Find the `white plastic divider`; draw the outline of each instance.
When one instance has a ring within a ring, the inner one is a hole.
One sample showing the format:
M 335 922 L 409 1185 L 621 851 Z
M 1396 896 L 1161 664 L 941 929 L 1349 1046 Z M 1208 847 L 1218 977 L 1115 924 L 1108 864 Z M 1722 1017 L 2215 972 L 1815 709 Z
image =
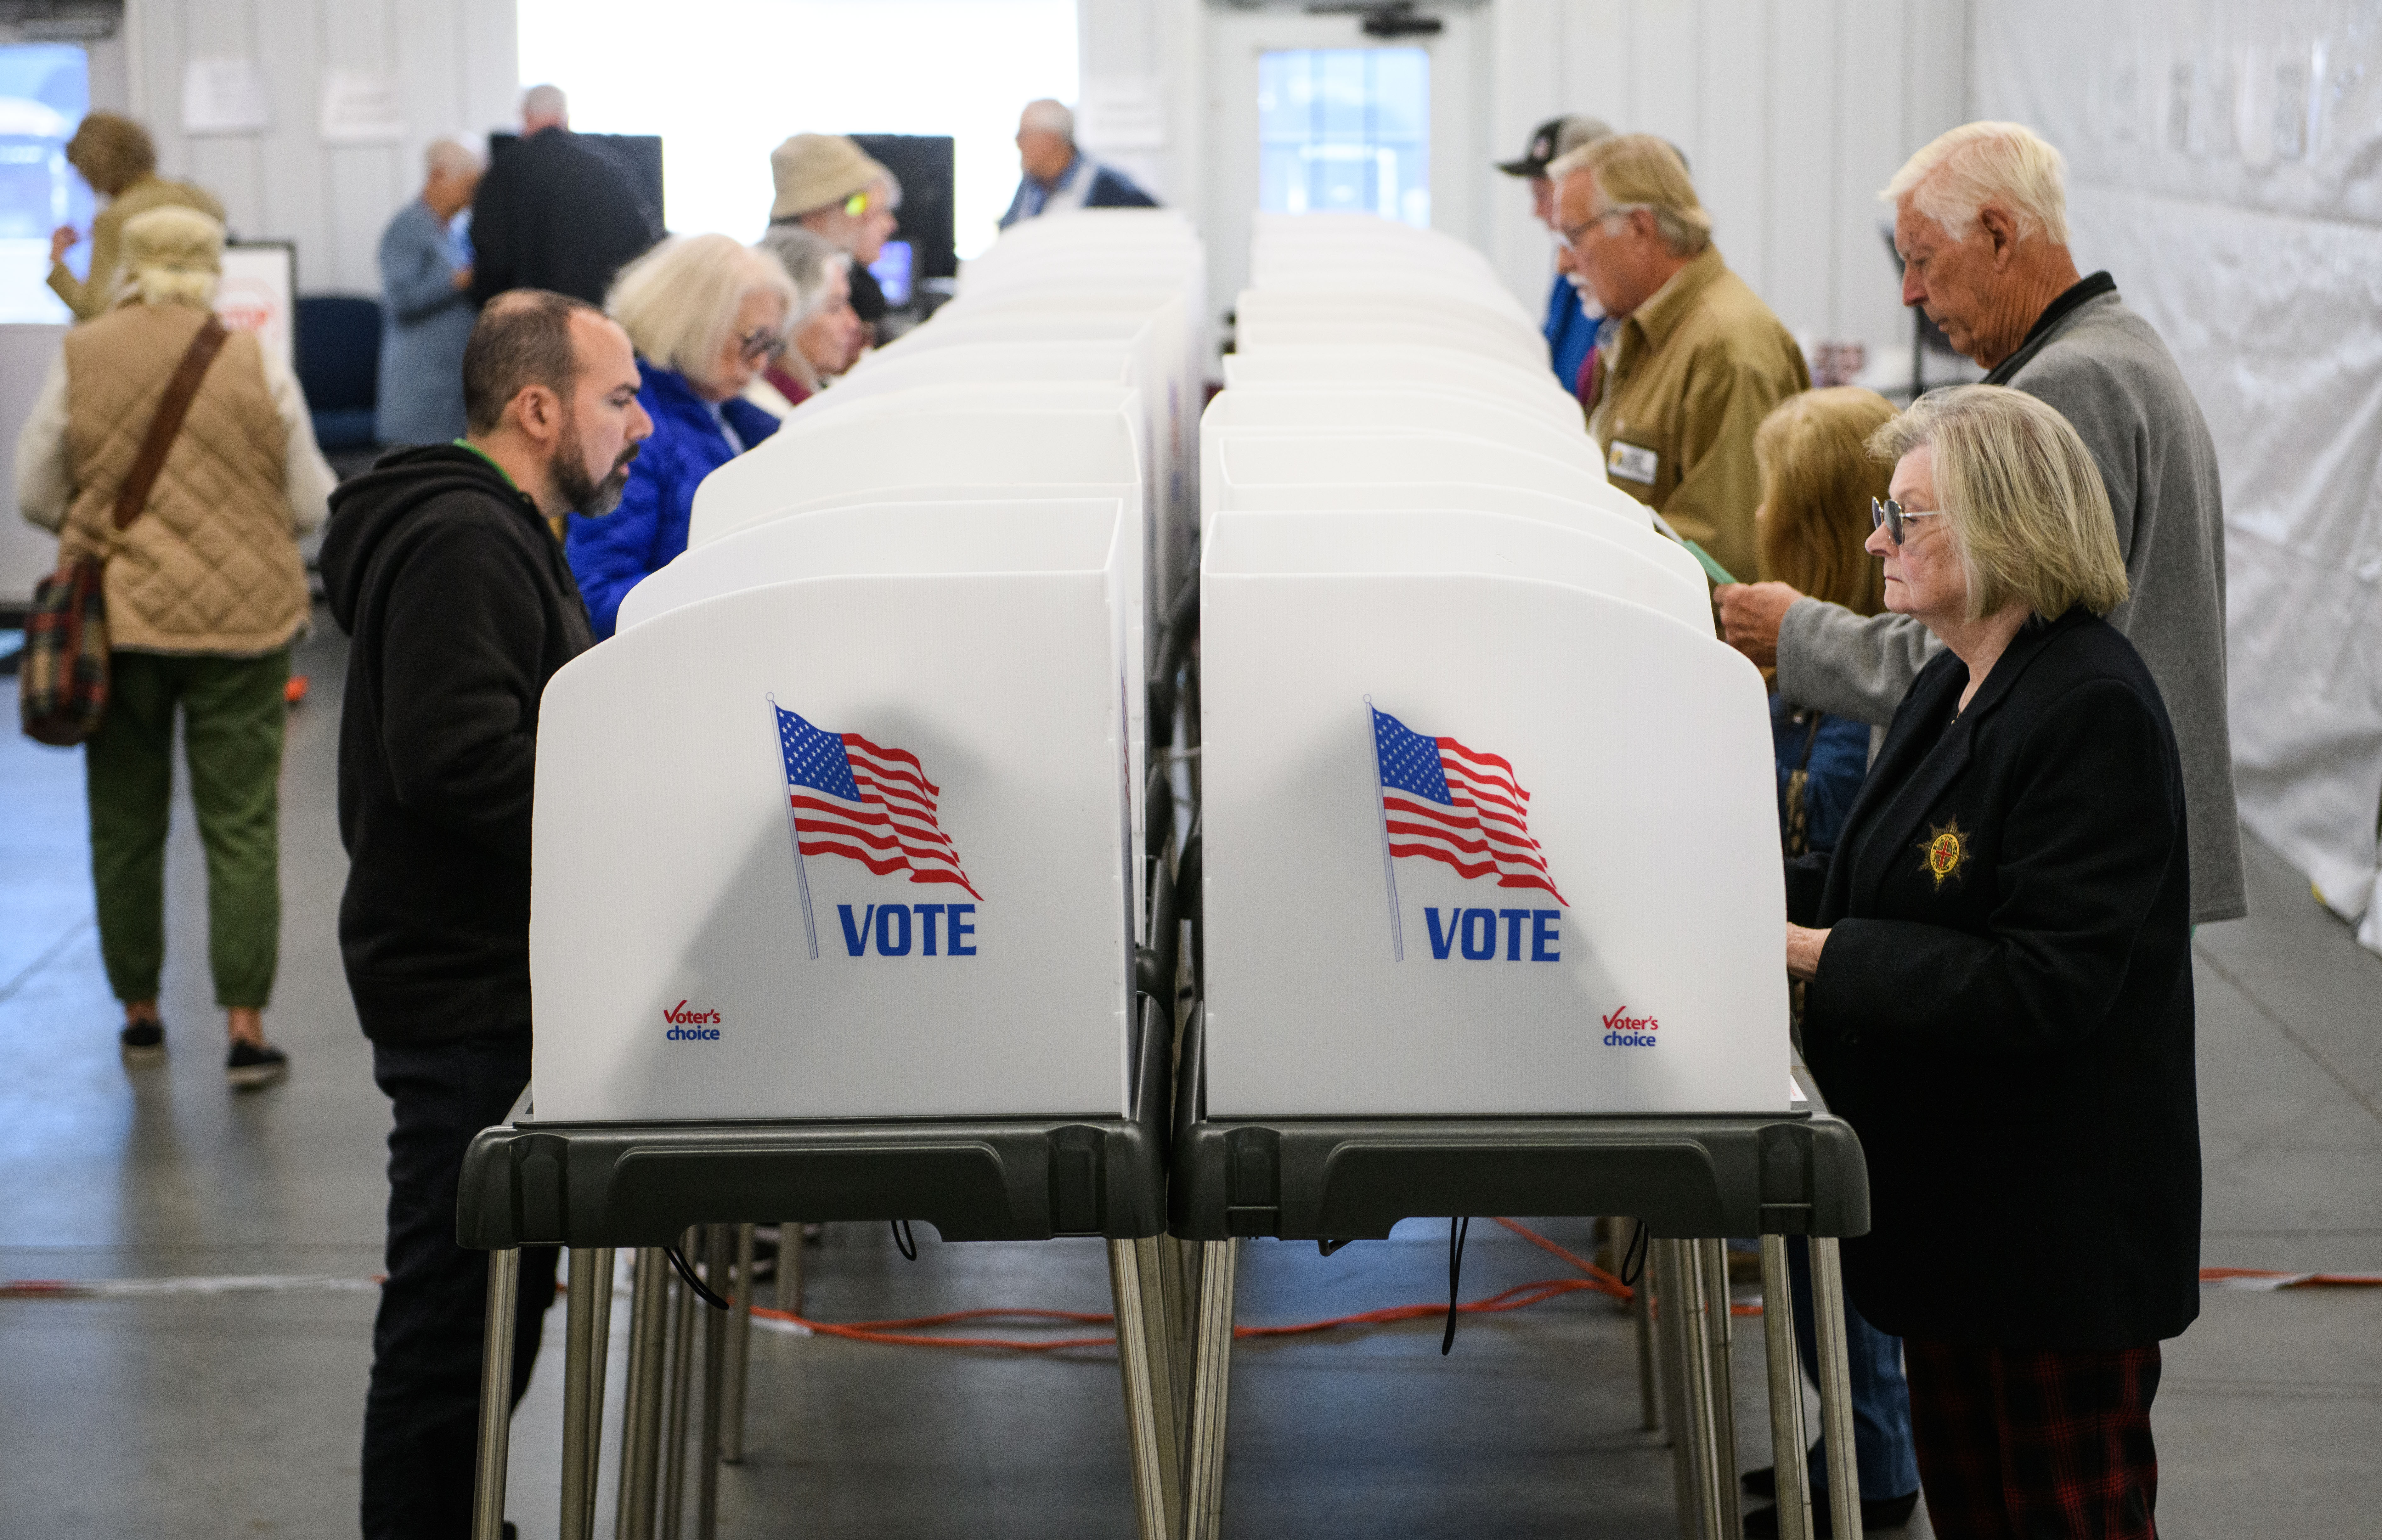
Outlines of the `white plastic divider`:
M 1585 418 L 1578 401 L 1556 383 L 1550 369 L 1529 368 L 1472 353 L 1437 347 L 1369 342 L 1344 347 L 1325 345 L 1278 346 L 1227 356 L 1222 363 L 1226 388 L 1264 385 L 1352 386 L 1356 385 L 1424 387 L 1449 393 L 1476 396 L 1529 413 L 1562 429 L 1585 431 Z

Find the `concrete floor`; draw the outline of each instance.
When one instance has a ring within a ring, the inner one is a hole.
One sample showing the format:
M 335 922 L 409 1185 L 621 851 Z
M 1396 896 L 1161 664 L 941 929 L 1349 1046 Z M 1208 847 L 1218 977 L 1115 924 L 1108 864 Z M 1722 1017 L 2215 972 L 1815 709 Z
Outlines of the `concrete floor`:
M 284 793 L 284 966 L 268 1029 L 296 1062 L 287 1085 L 234 1098 L 220 1078 L 221 1029 L 204 971 L 203 870 L 185 807 L 169 862 L 172 943 L 164 1002 L 175 1050 L 166 1066 L 127 1073 L 92 935 L 79 758 L 0 733 L 0 1055 L 18 1067 L 0 1078 L 0 1276 L 80 1278 L 279 1274 L 363 1277 L 378 1268 L 385 1115 L 338 970 L 332 923 L 343 871 L 332 806 L 342 643 L 333 634 L 305 648 L 313 696 L 293 713 Z M 1226 1533 L 1232 1535 L 1669 1535 L 1667 1453 L 1638 1428 L 1629 1331 L 1600 1299 L 1578 1295 L 1509 1317 L 1468 1318 L 1444 1361 L 1433 1322 L 1242 1346 L 1235 1358 Z M 372 1295 L 368 1290 L 104 1300 L 0 1300 L 0 1536 L 351 1534 Z M 1035 1536 L 1129 1533 L 1122 1412 L 1113 1357 L 920 1351 L 762 1334 L 755 1338 L 747 1461 L 722 1481 L 725 1534 Z M 2278 858 L 2252 845 L 2253 918 L 2204 930 L 2197 943 L 2209 1264 L 2382 1270 L 2382 960 L 2361 952 Z M 2202 1322 L 2170 1348 L 2157 1411 L 2164 1533 L 2176 1537 L 2341 1536 L 2382 1527 L 2382 1291 L 2209 1292 Z M 1106 1270 L 1096 1243 L 944 1247 L 924 1234 L 915 1264 L 873 1226 L 836 1226 L 811 1258 L 813 1313 L 842 1320 L 998 1303 L 1105 1309 Z M 1239 1319 L 1274 1324 L 1442 1297 L 1444 1230 L 1434 1222 L 1322 1259 L 1310 1247 L 1256 1242 L 1246 1248 Z M 527 1537 L 552 1535 L 562 1312 L 553 1312 L 546 1360 L 516 1429 L 513 1512 Z M 1563 1269 L 1496 1227 L 1475 1226 L 1464 1281 L 1469 1298 Z M 1737 1386 L 1746 1464 L 1767 1463 L 1759 1332 L 1739 1331 Z M 1584 1224 L 1555 1221 L 1550 1233 L 1581 1246 Z

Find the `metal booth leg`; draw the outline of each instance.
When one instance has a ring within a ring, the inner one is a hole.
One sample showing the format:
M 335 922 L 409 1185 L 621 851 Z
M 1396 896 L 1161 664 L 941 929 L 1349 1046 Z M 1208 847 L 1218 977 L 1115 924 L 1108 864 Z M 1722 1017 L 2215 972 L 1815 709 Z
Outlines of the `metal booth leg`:
M 1200 1262 L 1191 1380 L 1191 1418 L 1185 1455 L 1183 1536 L 1186 1540 L 1218 1540 L 1221 1531 L 1231 1349 L 1239 1239 L 1203 1243 Z
M 1107 1243 L 1120 1365 L 1124 1397 L 1137 1530 L 1141 1540 L 1173 1540 L 1181 1509 L 1179 1448 L 1173 1412 L 1172 1356 L 1168 1348 L 1157 1241 L 1111 1238 Z
M 1808 1442 L 1804 1432 L 1800 1369 L 1798 1361 L 1786 1240 L 1784 1236 L 1765 1235 L 1761 1238 L 1765 1350 L 1779 1537 L 1783 1540 L 1812 1540 L 1806 1463 Z
M 697 1540 L 715 1540 L 717 1524 L 727 1314 L 706 1305 L 703 1311 L 705 1359 L 696 1531 Z M 731 1238 L 728 1225 L 706 1226 L 706 1282 L 717 1294 L 727 1282 Z
M 1710 1340 L 1709 1373 L 1713 1409 L 1713 1439 L 1711 1452 L 1723 1534 L 1735 1537 L 1741 1533 L 1737 1457 L 1732 1352 L 1734 1331 L 1726 1240 L 1713 1238 L 1695 1242 L 1703 1263 L 1705 1314 Z
M 519 1275 L 519 1251 L 514 1248 L 489 1251 L 473 1540 L 502 1540 L 509 1458 L 511 1374 Z
M 1862 1533 L 1844 1314 L 1844 1301 L 1839 1241 L 1834 1238 L 1811 1237 L 1808 1242 L 1812 1280 L 1823 1439 L 1832 1499 L 1830 1506 L 1834 1540 L 1861 1540 Z
M 643 1248 L 635 1253 L 619 1491 L 616 1516 L 616 1540 L 651 1540 L 657 1470 L 669 1270 L 659 1248 Z
M 1716 1484 L 1716 1427 L 1711 1381 L 1711 1350 L 1703 1272 L 1698 1243 L 1690 1240 L 1663 1240 L 1652 1243 L 1658 1273 L 1657 1312 L 1666 1388 L 1666 1421 L 1671 1430 L 1679 1532 L 1689 1540 L 1733 1540 L 1720 1527 L 1724 1509 Z
M 752 1276 L 755 1264 L 755 1226 L 747 1224 L 736 1227 L 733 1308 L 727 1324 L 728 1335 L 722 1458 L 728 1464 L 741 1463 L 743 1456 L 744 1412 L 749 1360 L 753 1300 Z
M 670 1330 L 668 1372 L 668 1390 L 660 1512 L 661 1540 L 680 1540 L 682 1526 L 687 1418 L 689 1402 L 694 1312 L 699 1305 L 692 1290 L 680 1284 L 675 1291 L 676 1306 Z M 702 1232 L 698 1227 L 681 1235 L 681 1255 Z
M 776 1264 L 775 1308 L 790 1313 L 800 1314 L 803 1307 L 804 1239 L 801 1222 L 780 1221 L 779 1250 Z
M 601 1439 L 604 1384 L 608 1345 L 613 1250 L 572 1248 L 569 1252 L 563 1437 L 559 1528 L 563 1540 L 592 1540 Z
M 1629 1309 L 1633 1319 L 1641 1413 L 1641 1428 L 1650 1432 L 1664 1426 L 1659 1407 L 1652 1324 L 1651 1266 L 1642 1263 L 1639 1283 L 1633 1287 Z M 1651 1243 L 1644 1220 L 1635 1220 L 1631 1245 L 1641 1250 Z M 1625 1248 L 1623 1253 L 1625 1259 L 1630 1248 Z

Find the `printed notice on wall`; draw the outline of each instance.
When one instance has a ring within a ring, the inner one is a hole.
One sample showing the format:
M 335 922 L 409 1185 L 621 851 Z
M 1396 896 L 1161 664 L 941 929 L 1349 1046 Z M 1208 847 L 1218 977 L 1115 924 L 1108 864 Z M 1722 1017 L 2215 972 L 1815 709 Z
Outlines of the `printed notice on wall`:
M 241 57 L 193 57 L 186 63 L 182 99 L 182 129 L 188 135 L 233 135 L 263 132 L 271 126 L 269 97 L 263 70 L 255 59 Z
M 326 71 L 322 90 L 320 130 L 323 141 L 332 143 L 392 142 L 402 138 L 406 122 L 396 77 L 382 71 L 334 68 Z

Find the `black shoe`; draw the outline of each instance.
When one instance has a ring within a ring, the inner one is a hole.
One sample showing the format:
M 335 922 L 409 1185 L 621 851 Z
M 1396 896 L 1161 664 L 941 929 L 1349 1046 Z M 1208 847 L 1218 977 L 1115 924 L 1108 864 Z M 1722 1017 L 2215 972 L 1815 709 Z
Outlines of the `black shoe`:
M 128 1063 L 147 1063 L 162 1058 L 166 1053 L 165 1032 L 161 1022 L 153 1017 L 130 1021 L 122 1029 L 119 1039 L 122 1055 Z
M 288 1071 L 288 1056 L 278 1048 L 236 1041 L 231 1045 L 227 1066 L 227 1078 L 235 1090 L 252 1090 L 271 1085 L 286 1078 Z
M 1916 1508 L 1920 1495 L 1917 1491 L 1884 1500 L 1863 1500 L 1860 1505 L 1863 1530 L 1899 1530 L 1907 1525 Z M 1750 1540 L 1772 1540 L 1780 1534 L 1776 1507 L 1771 1507 L 1746 1513 L 1743 1517 L 1743 1534 Z M 1811 1494 L 1811 1524 L 1813 1535 L 1824 1537 L 1832 1533 L 1832 1517 L 1827 1492 L 1820 1491 Z M 1770 1479 L 1774 1490 L 1774 1471 L 1748 1472 L 1746 1480 L 1760 1475 Z

